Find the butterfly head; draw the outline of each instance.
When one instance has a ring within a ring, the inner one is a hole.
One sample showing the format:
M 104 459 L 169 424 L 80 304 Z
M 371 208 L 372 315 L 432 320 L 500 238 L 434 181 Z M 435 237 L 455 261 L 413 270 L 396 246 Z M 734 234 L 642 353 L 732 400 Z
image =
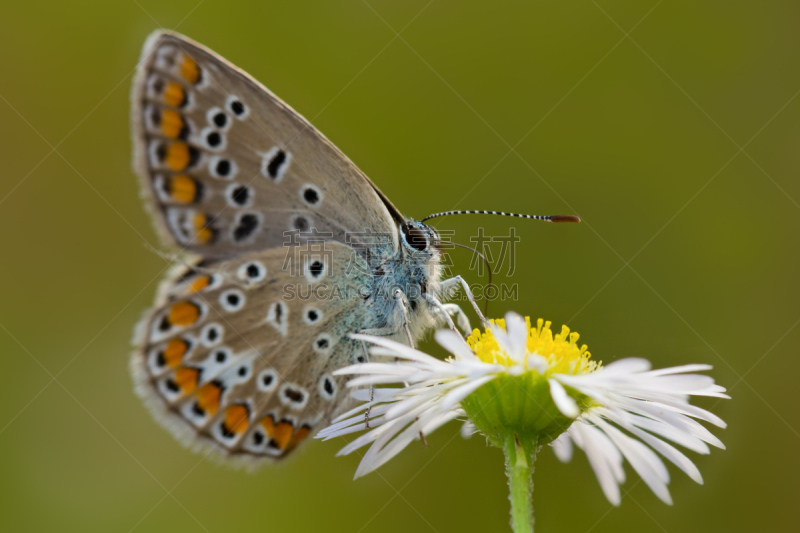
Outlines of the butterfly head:
M 419 221 L 409 219 L 400 226 L 402 244 L 406 252 L 416 256 L 431 256 L 440 254 L 437 245 L 439 240 L 439 236 L 435 229 Z

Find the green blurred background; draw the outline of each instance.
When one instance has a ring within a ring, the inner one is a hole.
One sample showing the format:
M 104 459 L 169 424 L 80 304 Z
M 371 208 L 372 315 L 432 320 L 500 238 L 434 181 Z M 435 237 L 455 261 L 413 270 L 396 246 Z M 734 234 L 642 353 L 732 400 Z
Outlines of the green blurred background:
M 248 474 L 222 467 L 184 449 L 155 423 L 132 391 L 127 362 L 132 327 L 153 296 L 164 261 L 144 245 L 157 242 L 142 206 L 130 164 L 128 97 L 132 72 L 145 36 L 156 27 L 174 28 L 209 46 L 255 76 L 311 121 L 357 163 L 407 215 L 417 217 L 454 207 L 581 215 L 585 224 L 556 226 L 476 217 L 441 219 L 464 243 L 480 224 L 491 234 L 504 234 L 511 222 L 521 237 L 514 277 L 497 281 L 519 284 L 521 301 L 495 303 L 492 316 L 513 309 L 567 324 L 581 333 L 595 357 L 607 362 L 626 356 L 647 356 L 658 366 L 698 362 L 714 364 L 713 377 L 731 390 L 732 401 L 701 403 L 729 422 L 728 430 L 715 430 L 729 449 L 694 458 L 707 481 L 701 487 L 673 468 L 674 508 L 661 504 L 631 470 L 621 508 L 607 503 L 583 455 L 563 466 L 546 450 L 535 467 L 536 531 L 797 531 L 800 424 L 797 389 L 798 295 L 800 196 L 800 97 L 800 7 L 796 2 L 656 1 L 364 1 L 330 2 L 97 0 L 80 2 L 4 2 L 0 8 L 0 160 L 0 225 L 3 237 L 0 348 L 3 366 L 0 408 L 0 526 L 5 531 L 494 531 L 507 529 L 508 505 L 502 455 L 477 437 L 464 441 L 453 423 L 365 479 L 351 481 L 359 457 L 333 458 L 342 441 L 309 444 L 289 462 Z M 468 270 L 469 254 L 456 252 L 457 269 L 473 282 L 482 281 Z

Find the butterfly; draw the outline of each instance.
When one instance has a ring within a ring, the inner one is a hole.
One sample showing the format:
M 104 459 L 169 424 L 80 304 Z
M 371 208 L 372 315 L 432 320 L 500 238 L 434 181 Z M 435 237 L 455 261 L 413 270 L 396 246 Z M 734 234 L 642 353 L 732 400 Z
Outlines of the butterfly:
M 439 325 L 470 331 L 469 319 L 457 305 L 443 303 L 451 290 L 463 287 L 480 319 L 484 318 L 460 275 L 443 281 L 443 246 L 438 232 L 423 222 L 404 217 L 370 179 L 312 125 L 253 78 L 207 48 L 173 32 L 157 31 L 146 40 L 132 90 L 133 163 L 156 229 L 164 244 L 191 255 L 191 259 L 175 266 L 158 288 L 154 306 L 137 326 L 131 364 L 136 389 L 157 419 L 181 441 L 194 449 L 214 449 L 233 462 L 250 463 L 287 457 L 301 442 L 350 407 L 351 399 L 335 369 L 367 360 L 366 348 L 348 335 L 361 332 L 391 337 L 411 345 Z

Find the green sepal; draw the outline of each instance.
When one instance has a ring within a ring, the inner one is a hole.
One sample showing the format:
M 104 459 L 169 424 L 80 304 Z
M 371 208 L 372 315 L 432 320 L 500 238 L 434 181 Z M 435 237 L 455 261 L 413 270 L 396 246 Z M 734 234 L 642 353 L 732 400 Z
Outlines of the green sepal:
M 547 379 L 535 371 L 529 371 L 517 376 L 501 375 L 481 387 L 464 399 L 461 404 L 470 420 L 480 432 L 486 436 L 493 445 L 503 449 L 515 434 L 521 443 L 535 443 L 539 446 L 550 443 L 570 427 L 574 420 L 563 415 L 558 409 L 552 399 Z M 583 411 L 591 405 L 591 400 L 573 389 L 567 388 L 568 393 Z

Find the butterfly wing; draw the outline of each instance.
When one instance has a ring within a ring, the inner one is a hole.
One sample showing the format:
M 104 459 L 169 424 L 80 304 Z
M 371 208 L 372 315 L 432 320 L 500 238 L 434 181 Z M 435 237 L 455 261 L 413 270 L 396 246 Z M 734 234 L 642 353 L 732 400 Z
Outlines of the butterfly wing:
M 159 232 L 165 241 L 211 258 L 229 258 L 246 252 L 279 246 L 286 241 L 286 232 L 306 232 L 312 228 L 331 239 L 356 245 L 373 243 L 374 237 L 363 235 L 370 232 L 386 235 L 393 245 L 385 250 L 397 249 L 397 225 L 404 217 L 351 161 L 307 121 L 257 81 L 211 51 L 181 35 L 159 31 L 147 38 L 132 93 L 132 121 L 134 145 L 134 166 L 142 182 L 144 195 L 149 199 Z
M 331 376 L 334 370 L 358 360 L 363 352 L 361 346 L 346 335 L 361 330 L 366 318 L 365 300 L 361 296 L 370 286 L 365 260 L 352 248 L 332 241 L 322 251 L 299 247 L 256 252 L 206 267 L 183 267 L 159 288 L 157 306 L 141 321 L 131 362 L 137 390 L 160 421 L 188 446 L 216 448 L 228 457 L 254 459 L 283 457 L 310 433 L 328 424 L 334 415 L 348 407 L 349 401 L 342 378 Z

